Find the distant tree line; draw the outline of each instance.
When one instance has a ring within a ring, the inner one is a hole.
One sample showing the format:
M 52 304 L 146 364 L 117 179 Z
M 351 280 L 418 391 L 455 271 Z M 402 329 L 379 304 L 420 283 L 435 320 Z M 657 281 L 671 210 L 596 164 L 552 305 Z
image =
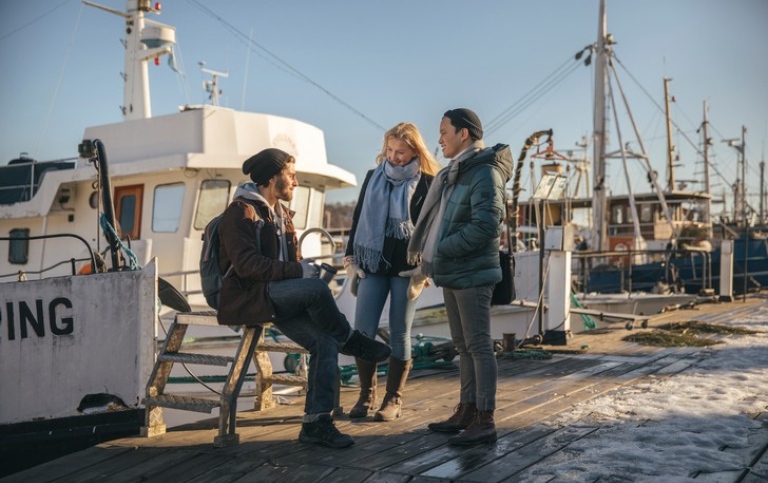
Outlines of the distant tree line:
M 325 206 L 325 214 L 324 218 L 325 222 L 325 228 L 329 230 L 334 230 L 347 231 L 351 228 L 353 213 L 356 205 L 356 201 L 351 201 L 349 202 L 345 202 L 327 203 Z

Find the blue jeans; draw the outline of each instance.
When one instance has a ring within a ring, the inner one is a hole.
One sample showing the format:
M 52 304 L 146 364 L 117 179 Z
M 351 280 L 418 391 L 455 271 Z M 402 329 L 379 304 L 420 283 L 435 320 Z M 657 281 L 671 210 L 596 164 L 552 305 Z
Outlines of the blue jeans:
M 392 357 L 404 361 L 411 360 L 411 331 L 417 302 L 407 300 L 407 290 L 410 278 L 395 276 L 387 276 L 372 274 L 367 274 L 366 278 L 359 280 L 355 316 L 355 329 L 371 338 L 375 338 L 380 323 L 380 319 L 388 296 L 390 300 L 389 315 L 390 344 L 392 351 Z
M 308 387 L 305 405 L 305 414 L 330 413 L 336 405 L 336 388 L 338 384 L 338 360 L 339 348 L 348 338 L 351 328 L 346 318 L 338 309 L 328 285 L 320 279 L 307 278 L 282 280 L 268 283 L 269 295 L 276 311 L 274 324 L 283 334 L 309 351 Z
M 478 410 L 487 411 L 495 410 L 495 401 L 497 382 L 497 364 L 490 329 L 490 313 L 491 299 L 494 285 L 458 290 L 443 288 L 443 293 L 452 340 L 460 356 L 460 402 L 464 404 L 476 404 Z

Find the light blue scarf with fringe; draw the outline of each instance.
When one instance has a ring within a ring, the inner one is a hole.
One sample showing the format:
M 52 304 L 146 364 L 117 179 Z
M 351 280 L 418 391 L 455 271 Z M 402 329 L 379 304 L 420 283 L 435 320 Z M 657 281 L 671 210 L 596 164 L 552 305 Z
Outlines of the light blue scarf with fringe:
M 391 262 L 382 258 L 384 238 L 409 239 L 414 229 L 409 213 L 410 202 L 421 175 L 419 159 L 415 158 L 406 166 L 393 166 L 386 160 L 382 161 L 374 170 L 368 183 L 356 229 L 353 252 L 359 266 L 372 273 L 376 273 L 382 260 L 390 267 Z

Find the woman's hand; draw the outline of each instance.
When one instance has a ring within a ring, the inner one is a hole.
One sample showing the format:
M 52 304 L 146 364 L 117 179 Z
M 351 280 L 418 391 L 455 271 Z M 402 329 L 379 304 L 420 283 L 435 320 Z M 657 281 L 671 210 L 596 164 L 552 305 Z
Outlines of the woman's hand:
M 424 287 L 429 285 L 429 277 L 421 272 L 421 267 L 417 266 L 416 268 L 406 271 L 401 271 L 398 275 L 402 277 L 409 277 L 410 280 L 407 291 L 407 296 L 408 300 L 414 300 L 419 297 Z
M 347 284 L 349 284 L 350 290 L 353 296 L 357 296 L 357 290 L 359 279 L 363 279 L 366 278 L 366 274 L 364 270 L 357 265 L 355 256 L 345 256 L 343 260 L 343 265 L 347 275 Z

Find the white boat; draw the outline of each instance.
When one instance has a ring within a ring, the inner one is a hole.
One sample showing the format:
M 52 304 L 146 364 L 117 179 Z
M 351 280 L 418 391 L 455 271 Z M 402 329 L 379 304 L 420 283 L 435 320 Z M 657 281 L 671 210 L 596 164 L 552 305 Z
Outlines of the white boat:
M 243 112 L 214 105 L 186 106 L 178 112 L 153 117 L 149 100 L 147 61 L 171 53 L 176 30 L 144 17 L 155 10 L 146 0 L 128 0 L 126 12 L 98 7 L 124 17 L 134 28 L 126 30 L 124 120 L 120 123 L 87 127 L 81 140 L 72 139 L 73 155 L 83 140 L 101 141 L 109 161 L 96 169 L 87 156 L 41 163 L 24 157 L 0 168 L 0 250 L 5 255 L 0 258 L 0 387 L 0 440 L 3 448 L 20 447 L 24 433 L 44 440 L 54 425 L 64 421 L 72 427 L 87 423 L 89 432 L 101 424 L 85 417 L 114 415 L 116 401 L 131 413 L 141 412 L 141 400 L 164 327 L 156 324 L 159 312 L 172 313 L 170 306 L 157 307 L 157 277 L 184 293 L 193 307 L 205 307 L 198 275 L 202 232 L 208 221 L 226 208 L 238 183 L 248 180 L 240 169 L 244 160 L 262 149 L 274 146 L 295 155 L 298 184 L 291 205 L 305 256 L 321 256 L 332 251 L 321 230 L 309 230 L 322 225 L 326 190 L 356 186 L 356 176 L 328 162 L 322 130 L 295 119 L 261 113 Z M 93 274 L 92 251 L 104 255 L 109 272 Z M 119 428 L 136 430 L 143 420 L 134 414 Z M 101 234 L 113 230 L 124 246 L 110 252 L 115 239 Z M 227 327 L 210 335 L 233 334 Z
M 125 17 L 137 27 L 126 33 L 126 68 L 124 120 L 118 123 L 85 128 L 83 139 L 102 141 L 108 154 L 117 234 L 129 247 L 138 265 L 143 267 L 152 257 L 159 260 L 159 275 L 186 296 L 193 307 L 207 307 L 201 295 L 198 273 L 202 231 L 209 220 L 225 209 L 238 183 L 249 180 L 241 171 L 242 161 L 265 147 L 278 147 L 296 156 L 298 187 L 290 204 L 305 256 L 316 257 L 334 251 L 320 230 L 308 230 L 322 225 L 326 190 L 356 186 L 355 175 L 328 162 L 323 131 L 299 120 L 274 115 L 233 110 L 215 105 L 185 106 L 179 112 L 152 117 L 146 61 L 171 53 L 176 32 L 172 27 L 144 18 L 154 10 L 145 0 L 128 0 L 126 13 L 100 8 Z M 9 245 L 10 257 L 0 259 L 0 283 L 23 276 L 29 279 L 73 274 L 72 264 L 61 264 L 62 259 L 74 258 L 75 272 L 89 270 L 87 248 L 77 239 L 54 239 L 28 240 L 24 238 L 66 233 L 78 235 L 97 251 L 103 251 L 106 244 L 94 223 L 100 207 L 94 169 L 86 159 L 74 158 L 50 162 L 39 162 L 23 157 L 0 168 L 0 231 L 15 239 Z M 73 140 L 73 151 L 80 140 Z

